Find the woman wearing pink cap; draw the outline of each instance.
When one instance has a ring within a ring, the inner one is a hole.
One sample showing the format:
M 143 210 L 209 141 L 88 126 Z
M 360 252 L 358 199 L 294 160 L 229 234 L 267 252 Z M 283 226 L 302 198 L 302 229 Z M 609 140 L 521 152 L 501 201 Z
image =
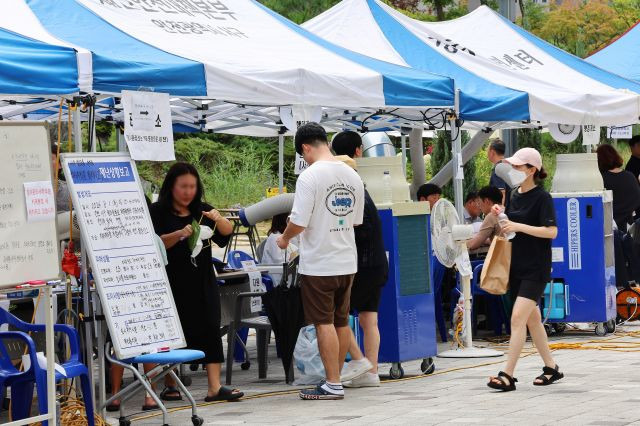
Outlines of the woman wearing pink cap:
M 512 176 L 519 186 L 512 191 L 509 205 L 506 212 L 509 219 L 501 222 L 504 234 L 515 232 L 516 236 L 512 240 L 512 255 L 509 282 L 511 295 L 514 301 L 511 319 L 511 336 L 506 367 L 495 377 L 491 377 L 488 386 L 503 391 L 514 391 L 517 380 L 513 376 L 516 365 L 526 340 L 527 328 L 538 351 L 544 362 L 543 374 L 536 378 L 532 384 L 539 386 L 549 385 L 564 377 L 555 363 L 549 350 L 547 336 L 542 322 L 540 310 L 537 305 L 551 276 L 551 242 L 557 235 L 556 217 L 552 197 L 539 185 L 546 177 L 540 153 L 531 147 L 518 150 L 512 157 L 503 160 L 513 166 Z M 501 207 L 496 205 L 491 211 L 497 215 L 501 212 Z

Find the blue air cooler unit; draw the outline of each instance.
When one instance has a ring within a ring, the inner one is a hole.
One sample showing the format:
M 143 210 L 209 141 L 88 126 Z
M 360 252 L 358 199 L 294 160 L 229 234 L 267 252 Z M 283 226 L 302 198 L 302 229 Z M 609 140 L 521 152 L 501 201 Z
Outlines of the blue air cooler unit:
M 558 236 L 552 243 L 552 282 L 547 287 L 543 301 L 543 318 L 548 317 L 548 323 L 596 323 L 596 333 L 602 335 L 615 330 L 616 307 L 616 291 L 612 202 L 611 192 L 604 189 L 595 154 L 568 154 L 558 156 L 556 173 L 554 177 L 552 195 L 557 216 Z
M 421 369 L 423 373 L 428 374 L 434 371 L 433 356 L 437 355 L 437 345 L 435 331 L 434 294 L 430 277 L 429 255 L 430 251 L 429 205 L 424 203 L 398 203 L 379 211 L 382 222 L 385 246 L 389 260 L 389 278 L 382 292 L 379 314 L 379 323 L 381 338 L 379 362 L 392 363 L 391 374 L 392 378 L 399 378 L 405 375 L 400 362 L 423 358 Z

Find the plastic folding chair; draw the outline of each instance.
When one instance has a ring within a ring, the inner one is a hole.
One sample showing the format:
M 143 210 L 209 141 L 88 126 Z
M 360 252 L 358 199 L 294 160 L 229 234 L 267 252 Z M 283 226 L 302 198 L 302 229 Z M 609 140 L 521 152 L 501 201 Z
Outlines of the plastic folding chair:
M 119 360 L 112 355 L 111 343 L 107 343 L 105 353 L 108 360 L 112 363 L 131 371 L 136 380 L 121 390 L 106 401 L 102 408 L 119 399 L 120 403 L 120 409 L 119 426 L 128 426 L 132 423 L 124 415 L 124 403 L 139 391 L 146 391 L 154 400 L 163 414 L 163 425 L 167 425 L 168 413 L 166 407 L 153 390 L 152 384 L 169 375 L 175 380 L 178 388 L 188 399 L 192 407 L 192 424 L 198 426 L 204 423 L 203 419 L 197 415 L 197 403 L 173 370 L 182 364 L 204 358 L 205 354 L 199 350 L 181 349 L 142 355 L 127 359 Z M 141 373 L 132 365 L 144 363 L 152 363 L 158 365 L 147 373 Z
M 248 335 L 248 328 L 241 328 L 236 330 L 237 338 L 235 342 L 234 355 L 234 361 L 242 363 L 242 368 L 247 370 L 250 366 L 250 363 L 246 346 Z M 236 250 L 229 252 L 227 261 L 229 266 L 234 269 L 242 269 L 242 261 L 253 261 L 257 264 L 260 264 L 256 260 L 247 253 L 239 250 Z M 271 290 L 274 286 L 273 278 L 270 275 L 262 274 L 262 283 L 264 284 L 267 291 Z M 263 250 L 265 246 L 261 243 Z M 264 239 L 263 243 L 267 241 Z
M 41 414 L 47 413 L 47 373 L 46 369 L 41 368 L 38 362 L 36 349 L 33 339 L 25 332 L 45 332 L 45 325 L 39 324 L 30 324 L 22 321 L 4 310 L 0 308 L 0 325 L 6 324 L 20 331 L 0 332 L 0 392 L 7 387 L 11 386 L 12 414 L 12 419 L 17 420 L 29 417 L 33 398 L 34 383 L 37 389 L 39 410 Z M 80 378 L 82 395 L 85 406 L 87 419 L 90 426 L 94 426 L 94 414 L 90 381 L 87 367 L 81 362 L 77 331 L 68 325 L 54 324 L 54 332 L 62 332 L 68 337 L 70 352 L 70 358 L 61 365 L 66 372 L 66 376 L 56 370 L 56 381 L 78 377 Z M 17 339 L 23 341 L 27 347 L 30 361 L 30 366 L 26 371 L 22 372 L 15 368 L 4 344 L 7 339 Z

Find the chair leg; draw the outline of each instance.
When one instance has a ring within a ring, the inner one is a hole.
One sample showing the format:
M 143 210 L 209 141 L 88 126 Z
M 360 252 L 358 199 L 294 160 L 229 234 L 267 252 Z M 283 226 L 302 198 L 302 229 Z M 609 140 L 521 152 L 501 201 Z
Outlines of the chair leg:
M 438 289 L 434 295 L 435 310 L 435 314 L 437 326 L 441 337 L 442 342 L 447 342 L 447 335 L 446 324 L 443 311 L 442 304 L 442 294 L 441 289 Z
M 38 402 L 40 414 L 48 413 L 48 402 L 47 381 L 46 370 L 41 370 L 39 373 L 36 369 L 35 375 L 36 379 L 36 388 L 38 396 Z M 44 426 L 48 426 L 50 423 L 46 421 L 42 423 Z
M 231 385 L 232 376 L 232 372 L 234 357 L 235 342 L 236 330 L 235 324 L 231 321 L 227 334 L 227 342 L 228 350 L 227 348 L 226 367 L 226 385 Z
M 257 351 L 259 371 L 259 379 L 265 379 L 267 376 L 267 372 L 268 364 L 267 366 L 268 354 L 268 342 L 267 335 L 270 334 L 270 330 L 264 329 L 258 329 L 256 338 L 257 340 Z
M 245 357 L 243 345 L 238 341 L 236 340 L 234 344 L 235 345 L 234 350 L 234 361 L 239 362 L 245 362 L 249 360 L 248 357 Z M 238 338 L 246 345 L 248 337 L 249 330 L 246 326 L 237 331 Z
M 197 406 L 196 402 L 191 393 L 187 390 L 185 386 L 172 369 L 169 374 L 175 381 L 178 388 L 187 398 L 191 404 L 192 408 L 192 416 L 197 416 Z
M 11 414 L 13 420 L 20 420 L 29 417 L 33 398 L 34 381 L 24 381 L 24 382 L 14 383 L 11 386 Z M 46 395 L 45 398 L 45 413 L 46 411 Z
M 86 415 L 89 426 L 95 426 L 94 409 L 92 401 L 91 382 L 90 382 L 88 374 L 81 374 L 80 377 L 84 404 L 85 404 Z

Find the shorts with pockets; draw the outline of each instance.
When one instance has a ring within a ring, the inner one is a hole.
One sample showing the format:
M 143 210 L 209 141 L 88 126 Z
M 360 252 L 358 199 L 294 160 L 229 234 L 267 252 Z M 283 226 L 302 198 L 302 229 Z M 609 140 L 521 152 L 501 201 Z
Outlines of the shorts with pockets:
M 333 324 L 337 327 L 349 326 L 349 318 L 350 296 L 354 275 L 350 275 L 330 276 L 319 276 L 301 275 L 301 292 L 306 324 Z

